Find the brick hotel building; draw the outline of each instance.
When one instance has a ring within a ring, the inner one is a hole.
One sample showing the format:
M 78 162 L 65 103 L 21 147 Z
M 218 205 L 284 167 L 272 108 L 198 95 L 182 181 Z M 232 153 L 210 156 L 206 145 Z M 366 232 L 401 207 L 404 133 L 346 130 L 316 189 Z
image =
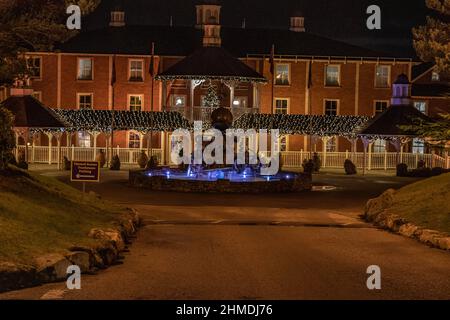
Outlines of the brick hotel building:
M 191 27 L 134 25 L 127 17 L 124 8 L 117 2 L 111 7 L 109 27 L 105 28 L 83 31 L 53 52 L 33 52 L 28 54 L 29 65 L 33 72 L 32 86 L 35 97 L 47 106 L 60 109 L 106 109 L 151 111 L 151 77 L 149 73 L 151 42 L 155 43 L 155 73 L 162 72 L 193 52 L 206 41 L 222 47 L 266 78 L 267 84 L 236 84 L 233 90 L 222 90 L 226 107 L 231 104 L 242 112 L 272 113 L 276 113 L 328 115 L 354 115 L 373 116 L 389 107 L 393 83 L 399 74 L 406 74 L 412 82 L 412 98 L 416 107 L 431 116 L 450 111 L 449 79 L 442 79 L 434 70 L 432 65 L 424 64 L 409 57 L 396 57 L 308 33 L 303 13 L 293 12 L 289 26 L 284 30 L 247 29 L 244 23 L 241 29 L 221 26 L 221 5 L 216 1 L 200 1 L 196 7 L 195 24 Z M 166 110 L 181 110 L 193 107 L 201 113 L 206 89 L 205 84 L 193 88 L 190 80 L 178 80 L 167 84 L 166 90 L 162 81 L 154 81 L 153 103 L 155 111 Z M 281 147 L 283 151 L 322 150 L 343 152 L 351 149 L 351 142 L 341 137 L 329 138 L 324 146 L 319 139 L 312 147 L 307 136 L 292 135 L 281 137 Z M 123 148 L 143 148 L 146 144 L 146 137 L 136 132 L 116 132 L 115 144 Z M 79 132 L 63 143 L 82 147 L 105 146 L 105 138 L 101 135 L 94 137 L 88 133 Z M 405 151 L 425 152 L 422 143 L 414 141 Z M 382 152 L 388 145 L 383 141 L 373 143 L 373 152 Z M 275 45 L 275 56 L 274 78 L 271 73 L 270 56 L 272 45 Z M 41 135 L 36 144 L 48 145 L 47 135 Z M 153 146 L 161 147 L 160 134 L 155 134 Z M 111 84 L 113 75 L 113 60 L 115 60 L 116 80 L 114 88 Z M 275 83 L 272 102 L 272 77 Z

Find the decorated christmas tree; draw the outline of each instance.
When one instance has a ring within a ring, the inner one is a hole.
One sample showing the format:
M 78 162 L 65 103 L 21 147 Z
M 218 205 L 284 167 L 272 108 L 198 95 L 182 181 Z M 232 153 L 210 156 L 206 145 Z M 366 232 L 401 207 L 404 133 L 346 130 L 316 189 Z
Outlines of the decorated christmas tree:
M 206 107 L 215 108 L 219 107 L 220 105 L 220 100 L 217 93 L 216 88 L 216 87 L 210 84 L 207 90 L 207 93 L 205 97 L 204 98 L 204 104 Z

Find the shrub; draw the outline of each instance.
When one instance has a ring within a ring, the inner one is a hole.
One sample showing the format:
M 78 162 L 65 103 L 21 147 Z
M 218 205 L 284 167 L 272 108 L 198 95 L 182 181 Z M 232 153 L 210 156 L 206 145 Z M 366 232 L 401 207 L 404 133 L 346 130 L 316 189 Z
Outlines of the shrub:
M 353 175 L 357 174 L 357 169 L 355 165 L 351 160 L 347 159 L 346 159 L 344 163 L 344 168 L 347 175 Z
M 156 156 L 151 156 L 150 159 L 147 164 L 146 169 L 149 170 L 156 169 L 158 166 L 158 160 Z
M 312 161 L 313 161 L 314 167 L 314 172 L 319 172 L 321 168 L 321 159 L 317 153 L 314 153 Z
M 443 168 L 439 167 L 434 167 L 436 168 L 432 168 L 432 173 L 431 171 L 432 176 L 437 176 L 442 174 L 446 171 Z
M 145 168 L 149 160 L 147 154 L 142 150 L 139 156 L 138 160 L 138 164 L 141 169 Z
M 121 167 L 121 164 L 120 159 L 118 155 L 115 155 L 112 159 L 110 167 L 110 170 L 117 171 L 119 171 Z
M 15 136 L 12 128 L 14 124 L 14 118 L 11 112 L 4 108 L 0 108 L 0 170 L 6 169 L 9 158 L 9 153 L 10 155 L 15 146 Z
M 417 169 L 422 169 L 426 167 L 426 164 L 424 160 L 419 160 L 421 161 L 418 161 L 417 165 Z
M 305 173 L 306 173 L 312 174 L 314 171 L 314 167 L 315 169 L 314 163 L 312 159 L 308 160 L 305 159 L 302 165 Z
M 398 178 L 399 177 L 404 177 L 408 176 L 408 166 L 404 163 L 399 163 L 396 168 Z
M 65 155 L 63 160 L 64 164 L 64 170 L 68 171 L 71 170 L 71 162 Z

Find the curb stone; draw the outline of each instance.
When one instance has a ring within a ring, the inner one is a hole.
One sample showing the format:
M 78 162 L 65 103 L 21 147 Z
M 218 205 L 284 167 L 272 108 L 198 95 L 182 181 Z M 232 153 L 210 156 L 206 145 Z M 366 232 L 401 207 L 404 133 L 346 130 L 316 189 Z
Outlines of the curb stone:
M 420 227 L 409 222 L 405 219 L 389 211 L 393 203 L 394 197 L 396 191 L 393 189 L 389 189 L 377 198 L 371 199 L 366 204 L 363 217 L 366 221 L 371 222 L 375 225 L 382 228 L 409 238 L 415 239 L 429 246 L 445 250 L 450 250 L 450 234 Z
M 66 280 L 67 276 L 66 271 L 69 265 L 78 265 L 83 273 L 87 273 L 106 268 L 110 266 L 120 258 L 119 254 L 126 249 L 126 245 L 131 243 L 130 241 L 133 237 L 141 225 L 141 219 L 138 212 L 135 209 L 127 208 L 129 217 L 123 221 L 117 223 L 116 229 L 103 229 L 95 228 L 90 231 L 88 237 L 100 240 L 98 244 L 94 247 L 73 246 L 69 248 L 65 254 L 50 254 L 36 258 L 32 265 L 17 264 L 8 262 L 0 263 L 0 292 L 22 289 L 35 286 L 46 283 L 56 282 Z

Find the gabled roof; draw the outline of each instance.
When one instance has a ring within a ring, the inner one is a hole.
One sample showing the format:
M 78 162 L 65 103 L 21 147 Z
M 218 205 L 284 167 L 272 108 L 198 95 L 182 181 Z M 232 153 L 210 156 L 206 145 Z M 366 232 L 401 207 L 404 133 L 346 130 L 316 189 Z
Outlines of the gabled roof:
M 229 80 L 234 80 L 244 82 L 267 82 L 266 78 L 257 72 L 238 59 L 234 57 L 221 47 L 203 47 L 156 76 L 156 80 L 164 80 L 183 79 L 187 80 L 192 79 Z
M 10 111 L 14 116 L 14 127 L 20 127 L 33 129 L 34 128 L 50 129 L 51 128 L 64 128 L 65 124 L 59 120 L 56 114 L 50 109 L 46 107 L 32 96 L 27 95 L 23 96 L 12 96 L 0 103 L 0 107 L 3 107 Z
M 393 105 L 388 108 L 382 113 L 378 115 L 366 124 L 366 125 L 359 133 L 360 136 L 373 137 L 389 137 L 410 136 L 414 136 L 414 133 L 405 131 L 399 127 L 413 125 L 415 120 L 421 119 L 428 122 L 431 119 L 411 105 Z
M 177 56 L 187 56 L 202 46 L 203 31 L 192 27 L 148 26 L 136 26 L 129 25 L 122 27 L 111 27 L 82 32 L 57 48 L 63 52 L 75 53 L 110 54 L 127 54 L 150 55 L 150 44 L 155 41 L 156 55 Z M 261 54 L 270 55 L 272 44 L 275 44 L 275 55 L 288 55 L 324 57 L 386 58 L 396 58 L 394 56 L 330 39 L 306 32 L 294 32 L 286 30 L 247 29 L 222 27 L 222 46 L 233 55 L 240 58 L 245 57 L 249 54 Z
M 430 62 L 426 62 L 419 64 L 412 67 L 412 81 L 414 82 L 415 80 L 423 75 L 434 67 L 434 63 Z

